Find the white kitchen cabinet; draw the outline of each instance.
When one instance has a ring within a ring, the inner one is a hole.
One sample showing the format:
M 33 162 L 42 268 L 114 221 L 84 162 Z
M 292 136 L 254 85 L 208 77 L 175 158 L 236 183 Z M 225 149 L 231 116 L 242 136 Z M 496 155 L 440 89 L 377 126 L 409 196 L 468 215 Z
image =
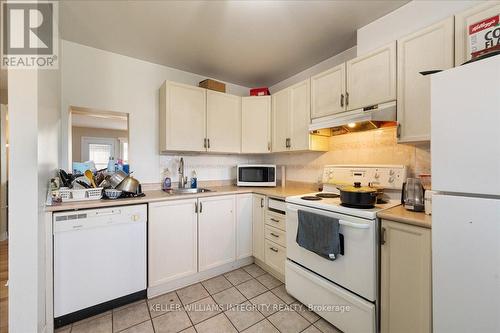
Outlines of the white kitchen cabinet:
M 396 99 L 396 43 L 393 42 L 387 45 L 369 53 L 355 58 L 346 62 L 346 71 L 347 75 L 346 90 L 346 110 L 352 110 L 377 104 L 392 101 Z
M 206 90 L 195 86 L 166 81 L 160 89 L 160 115 L 159 119 L 160 127 L 160 151 L 191 151 L 198 152 L 205 151 L 204 143 L 206 137 L 205 133 L 206 119 Z
M 249 97 L 242 97 L 242 118 L 241 141 L 241 153 L 269 153 L 271 150 L 271 96 L 251 96 Z
M 455 65 L 458 66 L 471 59 L 468 29 L 469 25 L 476 23 L 500 13 L 500 1 L 487 1 L 455 15 Z
M 199 245 L 198 249 L 199 271 L 204 271 L 236 260 L 236 199 L 234 195 L 221 196 L 202 198 L 198 199 L 198 239 Z
M 265 219 L 266 205 L 266 197 L 262 195 L 253 194 L 253 211 L 252 215 L 253 225 L 253 256 L 263 262 L 265 261 L 264 243 L 265 235 L 264 223 Z
M 313 119 L 336 114 L 346 111 L 345 101 L 346 83 L 346 76 L 345 63 L 343 63 L 326 71 L 311 77 L 311 118 Z
M 273 152 L 314 150 L 319 151 L 328 151 L 328 138 L 323 136 L 309 134 L 310 116 L 310 80 L 308 79 L 273 94 Z
M 236 232 L 237 236 L 236 243 L 236 260 L 252 256 L 253 238 L 253 196 L 250 192 L 249 194 L 241 194 L 236 196 Z
M 198 233 L 197 226 L 197 216 L 196 209 L 197 199 L 168 201 L 149 204 L 148 231 L 148 271 L 149 287 L 157 286 L 170 281 L 194 274 L 198 271 L 197 258 L 198 254 L 197 249 L 197 237 Z
M 382 236 L 385 241 L 381 247 L 381 333 L 413 332 L 417 333 L 432 332 L 431 316 L 432 312 L 431 261 L 431 229 L 404 224 L 397 222 L 382 220 Z
M 207 90 L 207 141 L 206 145 L 209 152 L 229 153 L 239 153 L 241 149 L 241 97 L 211 90 Z
M 444 70 L 454 66 L 454 26 L 453 16 L 445 20 L 400 39 L 397 42 L 398 75 L 397 104 L 398 136 L 399 142 L 407 142 L 426 141 L 430 140 L 430 75 L 424 76 L 419 72 L 433 70 Z

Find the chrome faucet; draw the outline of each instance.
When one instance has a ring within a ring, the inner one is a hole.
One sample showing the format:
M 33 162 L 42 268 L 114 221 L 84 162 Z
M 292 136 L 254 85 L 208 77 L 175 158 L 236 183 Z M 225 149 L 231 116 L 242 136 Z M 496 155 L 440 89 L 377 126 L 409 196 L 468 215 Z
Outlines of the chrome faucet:
M 181 188 L 185 188 L 185 187 L 187 183 L 187 176 L 184 176 L 184 162 L 182 156 L 180 159 L 180 162 L 178 170 L 179 174 L 179 178 L 178 187 Z

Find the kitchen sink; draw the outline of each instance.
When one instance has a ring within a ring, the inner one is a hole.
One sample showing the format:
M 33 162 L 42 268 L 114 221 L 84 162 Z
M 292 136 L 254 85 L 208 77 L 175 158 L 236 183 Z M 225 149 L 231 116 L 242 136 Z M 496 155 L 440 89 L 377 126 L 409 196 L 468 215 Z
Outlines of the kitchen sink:
M 172 191 L 173 194 L 192 194 L 209 192 L 213 192 L 214 191 L 209 189 L 203 188 L 176 188 L 172 189 Z

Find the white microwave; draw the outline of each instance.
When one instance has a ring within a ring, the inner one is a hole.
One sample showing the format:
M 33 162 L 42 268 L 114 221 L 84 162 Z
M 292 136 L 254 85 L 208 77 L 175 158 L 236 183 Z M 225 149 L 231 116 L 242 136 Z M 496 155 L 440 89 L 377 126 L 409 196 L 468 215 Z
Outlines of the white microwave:
M 252 164 L 245 165 L 237 165 L 237 186 L 259 186 L 276 187 L 276 165 L 260 164 L 262 165 Z

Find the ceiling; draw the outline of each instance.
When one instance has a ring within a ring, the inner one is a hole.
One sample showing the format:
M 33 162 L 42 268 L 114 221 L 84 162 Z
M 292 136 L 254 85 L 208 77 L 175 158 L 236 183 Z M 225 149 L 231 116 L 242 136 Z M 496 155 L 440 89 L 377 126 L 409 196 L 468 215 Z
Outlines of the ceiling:
M 103 114 L 96 114 L 72 113 L 71 120 L 72 126 L 74 127 L 97 128 L 102 129 L 115 130 L 128 131 L 128 122 L 127 117 L 111 116 Z
M 160 64 L 249 87 L 272 85 L 355 45 L 357 29 L 409 2 L 396 0 L 378 1 L 346 1 L 67 1 L 61 2 L 60 17 L 62 38 L 70 41 Z

